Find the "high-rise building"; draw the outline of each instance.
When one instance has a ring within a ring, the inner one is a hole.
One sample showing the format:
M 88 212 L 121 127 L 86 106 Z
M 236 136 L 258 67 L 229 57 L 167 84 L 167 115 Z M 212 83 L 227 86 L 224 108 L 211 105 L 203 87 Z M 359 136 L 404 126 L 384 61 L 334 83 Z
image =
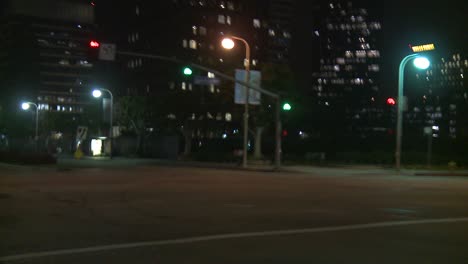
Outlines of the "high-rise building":
M 378 20 L 374 20 L 366 8 L 356 7 L 349 1 L 331 1 L 319 6 L 316 10 L 317 22 L 313 30 L 315 48 L 319 49 L 320 63 L 320 70 L 313 74 L 314 82 L 313 88 L 319 107 L 332 120 L 330 125 L 343 136 L 351 136 L 364 137 L 375 134 L 386 133 L 390 123 L 385 121 L 387 114 L 384 108 L 386 100 L 381 92 L 381 48 L 380 38 L 381 24 Z
M 406 121 L 416 134 L 420 134 L 424 127 L 429 127 L 433 128 L 433 138 L 454 139 L 466 138 L 468 130 L 468 122 L 465 117 L 468 112 L 468 84 L 466 80 L 466 75 L 468 72 L 468 57 L 458 52 L 447 56 L 432 56 L 432 64 L 427 70 L 415 73 L 414 89 L 408 90 L 409 110 L 406 114 Z
M 17 108 L 20 100 L 27 100 L 37 103 L 39 111 L 70 113 L 76 114 L 83 113 L 85 105 L 89 104 L 89 91 L 92 80 L 94 62 L 89 50 L 89 44 L 94 36 L 94 6 L 88 1 L 46 1 L 12 0 L 5 2 L 0 29 L 1 61 L 0 68 L 1 92 L 4 98 L 9 98 L 7 103 Z
M 225 1 L 205 0 L 199 1 L 178 0 L 174 1 L 127 1 L 122 4 L 120 18 L 129 22 L 120 31 L 119 50 L 135 51 L 173 57 L 212 68 L 230 75 L 234 76 L 234 69 L 244 69 L 245 48 L 243 42 L 236 42 L 234 50 L 226 50 L 221 45 L 221 40 L 226 36 L 232 35 L 246 39 L 251 49 L 251 69 L 259 71 L 264 63 L 287 63 L 291 33 L 289 20 L 292 14 L 290 1 L 258 1 L 236 0 Z M 192 69 L 192 75 L 184 75 L 183 70 L 187 65 L 183 65 L 131 56 L 119 56 L 126 80 L 118 93 L 124 96 L 141 96 L 158 98 L 156 114 L 167 123 L 156 129 L 164 129 L 172 126 L 178 130 L 189 126 L 193 128 L 193 136 L 199 138 L 221 138 L 239 133 L 243 109 L 241 105 L 234 105 L 234 84 L 223 80 L 218 84 L 199 85 L 193 80 L 199 76 L 207 78 L 218 78 L 214 73 Z

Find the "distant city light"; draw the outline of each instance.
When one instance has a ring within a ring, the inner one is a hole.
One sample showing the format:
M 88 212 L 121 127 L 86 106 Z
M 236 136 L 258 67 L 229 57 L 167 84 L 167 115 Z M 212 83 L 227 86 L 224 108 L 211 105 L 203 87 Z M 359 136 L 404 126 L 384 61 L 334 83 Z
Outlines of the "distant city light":
M 223 139 L 226 139 L 227 138 L 227 134 L 225 132 L 222 136 Z

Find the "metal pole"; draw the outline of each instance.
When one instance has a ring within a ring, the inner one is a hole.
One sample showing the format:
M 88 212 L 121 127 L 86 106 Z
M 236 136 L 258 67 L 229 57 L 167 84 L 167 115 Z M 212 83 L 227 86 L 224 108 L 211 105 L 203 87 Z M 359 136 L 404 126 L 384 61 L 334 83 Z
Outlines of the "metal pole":
M 244 107 L 244 141 L 243 162 L 242 167 L 245 168 L 247 167 L 248 157 L 248 135 L 249 123 L 248 125 L 249 119 L 249 99 L 250 91 L 249 86 L 245 86 L 246 88 L 246 95 Z M 248 85 L 250 82 L 250 47 L 248 43 L 244 40 L 242 41 L 244 42 L 246 49 L 246 62 L 245 68 L 246 72 L 245 81 Z
M 432 151 L 432 142 L 433 134 L 432 136 L 432 131 L 431 129 L 431 133 L 427 135 L 428 137 L 428 142 L 427 159 L 427 167 L 429 168 L 431 167 Z
M 36 150 L 37 152 L 39 148 L 38 143 L 38 108 L 37 104 L 32 104 L 36 107 L 36 111 L 35 126 L 35 140 L 36 146 Z
M 276 113 L 275 117 L 276 121 L 276 127 L 275 136 L 276 140 L 275 153 L 275 168 L 278 169 L 281 167 L 281 139 L 281 130 L 282 128 L 280 116 L 281 110 L 280 108 L 281 106 L 280 98 L 277 98 L 276 105 Z
M 111 91 L 107 89 L 102 89 L 109 93 L 111 102 L 110 105 L 110 125 L 109 136 L 110 140 L 109 144 L 110 148 L 110 159 L 112 159 L 112 151 L 113 133 L 113 95 Z
M 399 171 L 401 168 L 401 152 L 402 138 L 403 118 L 403 114 L 404 100 L 403 96 L 404 72 L 405 67 L 408 61 L 415 57 L 420 56 L 417 54 L 410 54 L 402 59 L 399 66 L 398 92 L 398 100 L 397 98 L 398 104 L 397 111 L 396 146 L 395 156 L 396 168 Z
M 246 85 L 245 91 L 246 93 L 244 107 L 244 120 L 243 143 L 243 157 L 242 166 L 243 168 L 247 168 L 248 158 L 248 130 L 249 124 L 248 126 L 249 114 L 249 102 L 250 86 Z M 244 43 L 246 51 L 245 72 L 246 70 L 245 81 L 246 84 L 250 84 L 250 52 L 250 47 L 248 43 L 245 39 L 239 37 L 233 36 L 229 36 L 233 39 L 238 40 Z

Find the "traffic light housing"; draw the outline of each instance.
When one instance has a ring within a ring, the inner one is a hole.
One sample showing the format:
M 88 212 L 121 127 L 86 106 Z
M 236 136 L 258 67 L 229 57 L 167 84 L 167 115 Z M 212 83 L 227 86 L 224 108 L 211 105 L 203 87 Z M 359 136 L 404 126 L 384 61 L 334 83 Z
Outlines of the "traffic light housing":
M 95 40 L 91 40 L 89 43 L 90 48 L 96 49 L 100 47 L 100 43 L 99 42 Z
M 189 67 L 184 67 L 183 70 L 183 74 L 187 76 L 191 76 L 193 74 L 193 70 Z
M 290 111 L 292 108 L 291 104 L 287 103 L 288 102 L 284 102 L 282 107 L 283 111 Z

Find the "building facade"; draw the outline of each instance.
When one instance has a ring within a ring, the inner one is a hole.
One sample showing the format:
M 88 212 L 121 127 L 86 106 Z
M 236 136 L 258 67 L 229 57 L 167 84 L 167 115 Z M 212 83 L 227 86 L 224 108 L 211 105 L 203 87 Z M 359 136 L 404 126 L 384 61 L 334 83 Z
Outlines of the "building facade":
M 444 56 L 438 55 L 432 56 L 432 64 L 427 70 L 415 73 L 414 89 L 408 91 L 409 109 L 406 116 L 408 124 L 412 129 L 413 133 L 420 134 L 424 127 L 429 127 L 433 129 L 432 137 L 436 138 L 457 140 L 467 139 L 468 125 L 466 118 L 468 107 L 468 84 L 465 77 L 468 70 L 468 57 L 459 51 L 448 56 Z
M 378 20 L 374 20 L 365 8 L 355 7 L 351 1 L 331 1 L 316 8 L 317 23 L 313 31 L 315 48 L 320 51 L 320 70 L 313 74 L 314 82 L 313 88 L 319 107 L 331 121 L 329 130 L 336 130 L 345 137 L 364 137 L 387 133 L 391 124 L 388 120 L 389 113 L 385 108 L 386 98 L 382 95 L 381 74 L 381 45 L 380 40 L 381 24 Z
M 2 24 L 2 64 L 4 76 L 2 76 L 3 85 L 2 92 L 9 93 L 18 100 L 25 100 L 37 103 L 40 111 L 80 114 L 84 112 L 84 106 L 89 104 L 89 92 L 92 81 L 94 62 L 89 50 L 89 43 L 94 37 L 94 8 L 88 1 L 48 1 L 51 3 L 36 3 L 32 1 L 21 0 L 23 1 L 7 1 Z
M 243 43 L 236 41 L 234 49 L 226 50 L 221 45 L 221 40 L 227 36 L 237 36 L 243 38 L 251 45 L 251 70 L 261 70 L 266 63 L 288 63 L 290 32 L 291 1 L 255 1 L 235 0 L 229 1 L 207 0 L 197 1 L 177 0 L 175 1 L 128 1 L 121 6 L 123 16 L 128 23 L 123 30 L 118 44 L 119 50 L 133 51 L 174 57 L 190 63 L 196 63 L 234 76 L 235 69 L 244 69 L 245 48 Z M 147 59 L 141 57 L 121 56 L 119 60 L 126 79 L 125 84 L 119 91 L 120 96 L 141 96 L 155 99 L 153 120 L 159 120 L 157 124 L 146 124 L 160 131 L 168 130 L 183 131 L 188 130 L 193 138 L 221 139 L 240 136 L 243 106 L 234 104 L 234 83 L 221 79 L 219 84 L 201 84 L 194 81 L 199 77 L 212 79 L 219 78 L 214 73 L 192 69 L 192 75 L 184 75 L 183 70 L 187 65 L 171 63 Z

